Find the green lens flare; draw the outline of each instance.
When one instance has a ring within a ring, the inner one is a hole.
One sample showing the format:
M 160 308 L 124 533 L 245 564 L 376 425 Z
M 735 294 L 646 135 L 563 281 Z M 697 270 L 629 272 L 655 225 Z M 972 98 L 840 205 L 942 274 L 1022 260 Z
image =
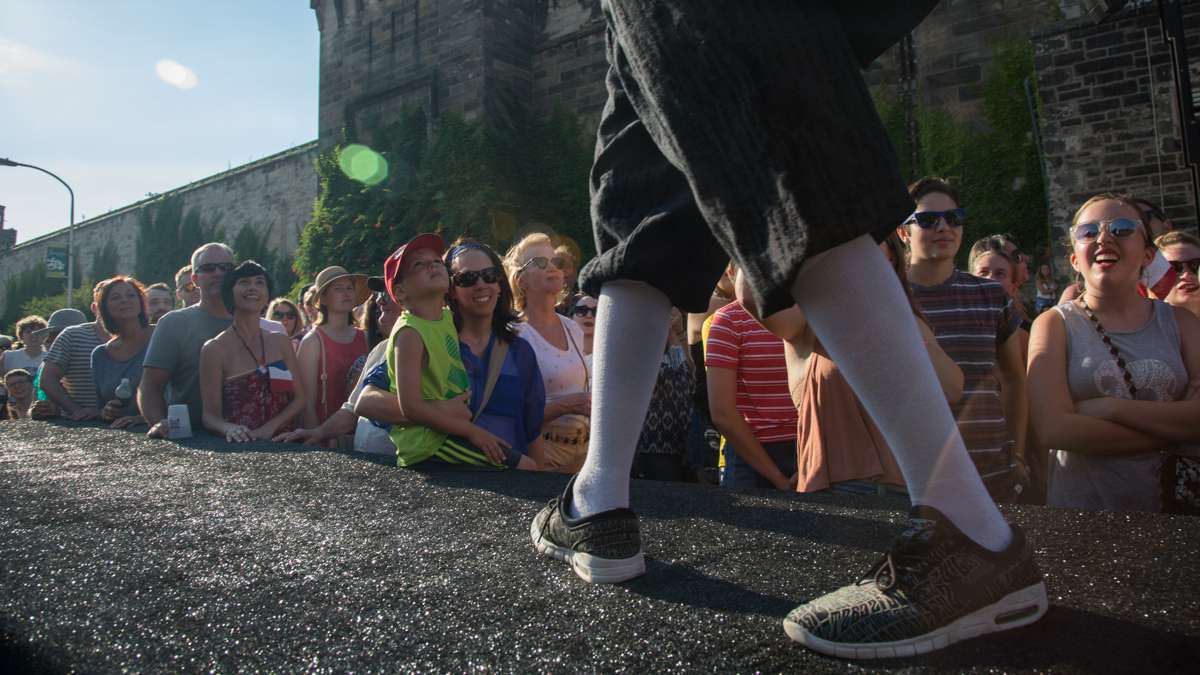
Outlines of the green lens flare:
M 343 173 L 352 179 L 368 185 L 376 185 L 387 177 L 389 169 L 387 161 L 382 155 L 367 146 L 359 144 L 351 144 L 342 149 L 339 155 L 339 166 Z

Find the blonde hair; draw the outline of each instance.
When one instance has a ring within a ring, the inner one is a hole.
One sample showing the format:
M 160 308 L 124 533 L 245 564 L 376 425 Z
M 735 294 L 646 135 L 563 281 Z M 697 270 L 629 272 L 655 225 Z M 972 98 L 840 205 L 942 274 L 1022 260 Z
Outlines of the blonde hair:
M 527 235 L 522 238 L 507 251 L 503 259 L 506 274 L 513 293 L 513 302 L 515 310 L 523 313 L 526 306 L 526 296 L 518 281 L 523 265 L 528 261 L 524 259 L 529 248 L 540 245 L 546 245 L 553 250 L 555 247 L 552 238 L 547 234 L 540 232 L 535 232 Z M 557 302 L 564 300 L 568 291 L 565 287 L 560 291 Z
M 22 332 L 29 330 L 40 330 L 47 326 L 46 320 L 40 316 L 36 315 L 29 315 L 16 322 L 15 327 L 16 337 L 20 338 Z
M 294 338 L 296 334 L 301 333 L 307 324 L 305 315 L 295 303 L 289 299 L 281 296 L 276 298 L 271 301 L 266 310 L 266 316 L 269 320 L 277 306 L 286 305 L 290 307 L 292 311 L 296 313 L 297 317 L 295 325 L 295 332 L 288 336 Z
M 1188 232 L 1177 230 L 1173 230 L 1159 236 L 1155 241 L 1155 245 L 1160 249 L 1172 246 L 1189 244 L 1200 248 L 1200 238 Z

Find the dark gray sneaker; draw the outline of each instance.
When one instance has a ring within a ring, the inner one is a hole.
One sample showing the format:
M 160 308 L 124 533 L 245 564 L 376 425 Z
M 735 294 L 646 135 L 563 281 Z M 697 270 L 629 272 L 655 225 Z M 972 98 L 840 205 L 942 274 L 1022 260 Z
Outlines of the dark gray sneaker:
M 536 515 L 531 524 L 530 536 L 538 553 L 567 562 L 578 576 L 591 583 L 616 583 L 644 575 L 645 567 L 637 517 L 633 511 L 626 508 L 612 510 L 577 519 L 571 519 L 566 512 L 566 501 L 572 494 L 574 476 L 567 486 L 562 497 L 554 499 Z
M 1045 614 L 1048 604 L 1042 577 L 1034 561 L 1032 548 L 1021 530 L 1014 526 L 1012 544 L 1003 552 L 990 552 L 964 535 L 935 508 L 917 506 L 911 511 L 912 527 L 900 536 L 890 551 L 861 580 L 794 609 L 783 622 L 788 637 L 826 655 L 852 659 L 891 658 L 926 653 L 971 637 L 1032 624 Z

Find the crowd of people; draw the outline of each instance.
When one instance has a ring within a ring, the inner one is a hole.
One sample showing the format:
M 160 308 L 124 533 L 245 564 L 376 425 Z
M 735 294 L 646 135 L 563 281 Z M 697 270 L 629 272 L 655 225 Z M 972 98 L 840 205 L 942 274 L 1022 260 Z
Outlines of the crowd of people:
M 424 463 L 576 473 L 588 455 L 596 300 L 576 289 L 577 259 L 571 248 L 546 233 L 521 237 L 504 255 L 478 241 L 421 234 L 394 251 L 376 277 L 327 266 L 293 298 L 278 296 L 267 270 L 216 241 L 198 248 L 170 286 L 119 275 L 96 284 L 89 318 L 76 308 L 20 319 L 13 338 L 0 336 L 5 418 L 93 420 L 169 438 L 168 408 L 185 405 L 190 425 L 234 443 L 270 440 L 347 449 L 406 467 Z M 931 363 L 976 469 L 994 500 L 1091 509 L 1196 511 L 1200 498 L 1200 429 L 1180 402 L 1200 398 L 1200 238 L 1175 228 L 1155 204 L 1120 194 L 1099 194 L 1079 207 L 1069 229 L 1071 283 L 1060 294 L 1052 259 L 1035 263 L 1010 235 L 993 234 L 970 244 L 966 270 L 956 267 L 967 211 L 957 190 L 945 180 L 928 176 L 909 186 L 917 210 L 880 244 L 918 323 Z M 761 317 L 742 270 L 730 263 L 704 315 L 673 312 L 651 403 L 639 441 L 634 477 L 806 492 L 830 490 L 867 494 L 905 493 L 905 480 L 886 440 L 797 306 Z

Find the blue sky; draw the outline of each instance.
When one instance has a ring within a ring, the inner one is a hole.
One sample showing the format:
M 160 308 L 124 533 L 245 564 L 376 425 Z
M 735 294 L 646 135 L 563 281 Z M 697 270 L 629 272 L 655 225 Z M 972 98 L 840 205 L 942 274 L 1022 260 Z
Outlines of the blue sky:
M 204 177 L 317 138 L 319 36 L 315 17 L 307 0 L 0 0 L 0 156 L 43 167 L 64 178 L 75 190 L 77 222 Z M 0 167 L 0 204 L 7 206 L 6 227 L 18 229 L 18 241 L 25 241 L 68 225 L 68 192 L 52 178 L 30 169 Z M 193 71 L 195 79 L 167 66 L 164 80 L 155 65 L 169 59 Z

